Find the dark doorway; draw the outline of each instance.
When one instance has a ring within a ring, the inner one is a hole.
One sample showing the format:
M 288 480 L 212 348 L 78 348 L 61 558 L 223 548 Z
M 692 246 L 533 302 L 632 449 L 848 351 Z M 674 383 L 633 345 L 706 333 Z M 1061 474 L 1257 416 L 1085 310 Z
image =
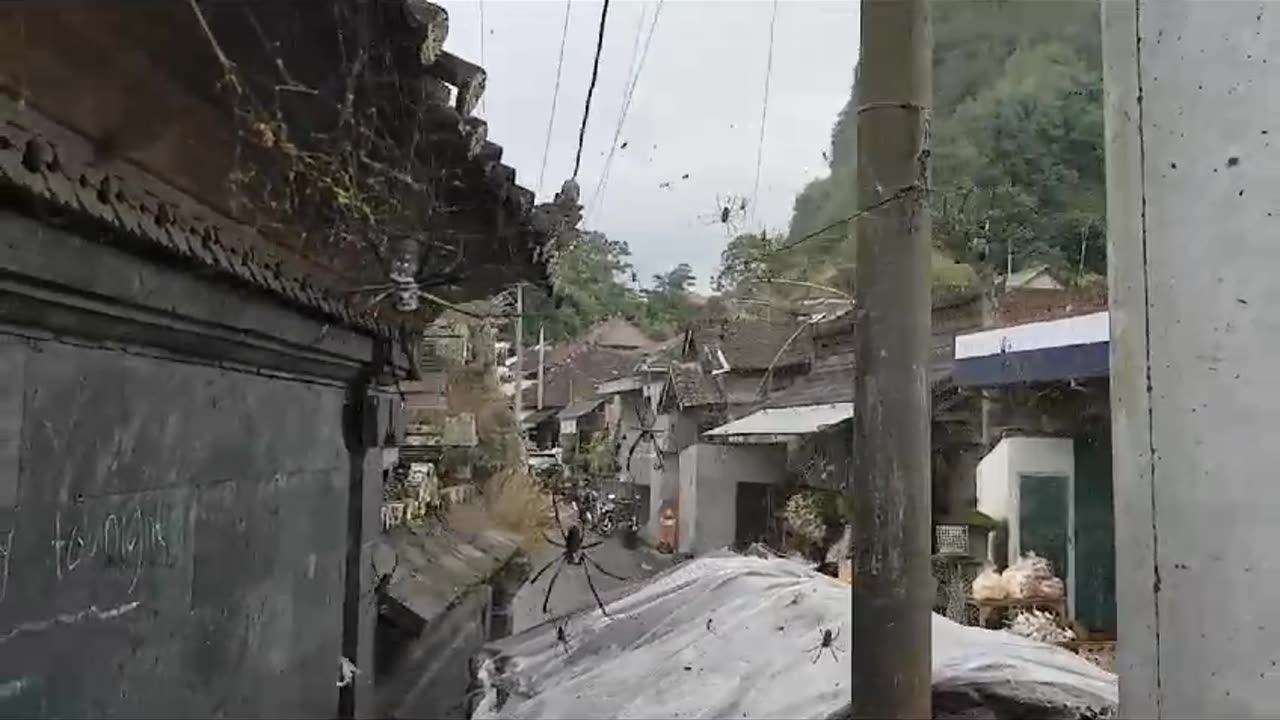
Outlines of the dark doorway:
M 774 486 L 770 484 L 737 482 L 736 504 L 735 547 L 742 548 L 756 542 L 772 544 L 771 519 Z
M 642 528 L 648 524 L 650 517 L 650 508 L 651 490 L 650 486 L 637 484 L 632 483 L 632 488 L 634 495 L 632 507 L 635 514 L 638 525 Z

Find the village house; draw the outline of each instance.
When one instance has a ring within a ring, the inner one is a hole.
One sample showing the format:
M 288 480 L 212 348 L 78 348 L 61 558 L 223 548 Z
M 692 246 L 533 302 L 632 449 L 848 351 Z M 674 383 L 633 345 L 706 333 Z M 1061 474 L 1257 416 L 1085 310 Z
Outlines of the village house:
M 813 358 L 809 371 L 788 387 L 769 396 L 746 416 L 703 432 L 692 454 L 712 456 L 680 488 L 691 490 L 689 503 L 681 496 L 681 530 L 690 532 L 689 547 L 706 548 L 750 539 L 765 524 L 775 525 L 775 537 L 783 531 L 777 519 L 787 496 L 802 488 L 842 493 L 849 474 L 851 425 L 854 412 L 853 368 L 856 345 L 856 320 L 851 311 L 810 324 Z M 975 398 L 957 391 L 952 381 L 953 361 L 952 347 L 955 334 L 983 325 L 984 297 L 976 290 L 959 288 L 934 290 L 930 375 L 933 403 L 933 493 L 935 518 L 943 519 L 971 504 L 962 479 L 975 463 L 979 406 Z M 718 470 L 740 455 L 753 466 L 770 467 L 766 489 L 755 487 L 754 476 Z M 740 498 L 735 504 L 701 502 L 709 491 Z
M 1013 272 L 1000 281 L 1000 287 L 1005 293 L 1021 290 L 1053 290 L 1060 291 L 1064 289 L 1064 285 L 1055 278 L 1048 265 L 1042 264 L 1033 264 L 1018 271 Z
M 632 367 L 627 376 L 599 384 L 598 393 L 611 399 L 611 414 L 618 419 L 617 448 L 621 490 L 634 496 L 643 538 L 658 544 L 664 511 L 674 516 L 680 513 L 681 487 L 698 464 L 723 465 L 725 473 L 731 471 L 728 457 L 714 457 L 711 449 L 686 461 L 683 453 L 697 443 L 701 433 L 745 413 L 775 392 L 794 384 L 812 363 L 812 343 L 801 322 L 751 319 L 712 320 L 689 329 L 678 338 Z M 781 468 L 765 456 L 738 469 L 744 477 L 767 476 Z
M 984 454 L 972 477 L 977 509 L 1004 525 L 990 551 L 990 559 L 1002 567 L 1028 551 L 1049 559 L 1066 584 L 1068 613 L 1080 628 L 1097 637 L 1113 637 L 1116 629 L 1113 496 L 1109 379 L 1109 318 L 1105 285 L 1062 290 L 1028 288 L 998 297 L 990 327 L 955 338 L 956 367 L 954 377 L 956 385 L 981 391 L 987 399 L 983 417 Z
M 658 347 L 660 343 L 644 334 L 639 328 L 622 318 L 611 318 L 598 323 L 578 340 L 540 351 L 537 347 L 525 353 L 523 371 L 525 378 L 522 400 L 523 417 L 521 421 L 531 446 L 541 450 L 575 445 L 588 436 L 613 431 L 617 418 L 606 413 L 604 398 L 597 393 L 597 384 L 630 374 L 646 353 Z

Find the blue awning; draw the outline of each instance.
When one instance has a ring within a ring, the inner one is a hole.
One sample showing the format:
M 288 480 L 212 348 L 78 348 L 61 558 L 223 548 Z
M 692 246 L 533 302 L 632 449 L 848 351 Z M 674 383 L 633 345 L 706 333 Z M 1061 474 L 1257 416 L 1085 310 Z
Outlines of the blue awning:
M 956 356 L 952 379 L 956 386 L 975 387 L 1107 377 L 1109 373 L 1109 315 L 1106 311 L 1087 315 L 1001 328 L 962 335 L 956 337 Z

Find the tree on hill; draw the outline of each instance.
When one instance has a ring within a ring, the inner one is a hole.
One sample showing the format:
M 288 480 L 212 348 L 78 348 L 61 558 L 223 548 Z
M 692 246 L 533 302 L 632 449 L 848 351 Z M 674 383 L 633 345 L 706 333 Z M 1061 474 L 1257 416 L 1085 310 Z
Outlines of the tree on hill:
M 932 172 L 930 194 L 934 241 L 933 280 L 939 284 L 965 283 L 1043 262 L 1068 279 L 1105 272 L 1105 193 L 1099 3 L 1095 0 L 940 0 L 934 3 L 934 106 L 931 119 Z M 858 72 L 849 99 L 832 126 L 828 176 L 810 183 L 795 199 L 791 221 L 785 235 L 748 234 L 735 237 L 723 254 L 716 287 L 727 290 L 760 275 L 824 282 L 847 288 L 852 280 L 852 226 L 842 221 L 856 213 Z

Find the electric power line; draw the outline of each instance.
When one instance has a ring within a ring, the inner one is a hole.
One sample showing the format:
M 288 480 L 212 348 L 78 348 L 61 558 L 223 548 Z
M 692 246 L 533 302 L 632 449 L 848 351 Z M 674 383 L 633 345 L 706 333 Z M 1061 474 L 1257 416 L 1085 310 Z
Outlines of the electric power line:
M 750 204 L 750 212 L 753 218 L 756 211 L 756 207 L 761 173 L 767 114 L 770 91 L 770 82 L 773 60 L 775 29 L 778 6 L 778 0 L 773 0 L 769 32 L 769 39 L 765 74 L 761 116 L 757 152 L 755 172 Z
M 579 173 L 585 135 L 592 99 L 598 78 L 599 67 L 603 46 L 610 0 L 604 0 L 603 2 L 592 72 L 587 93 L 581 122 L 572 178 L 576 180 Z
M 535 196 L 539 193 L 543 185 L 551 141 L 561 81 L 563 64 L 571 12 L 571 0 L 566 0 L 563 25 L 555 76 L 555 80 L 544 148 L 537 184 L 535 188 Z
M 644 21 L 647 14 L 647 5 L 642 5 L 640 13 L 638 17 L 632 54 L 628 67 L 624 84 L 619 114 L 619 118 L 606 160 L 596 186 L 590 198 L 586 204 L 586 214 L 590 215 L 610 171 L 613 159 L 615 155 L 632 89 L 637 73 L 637 65 L 641 48 L 641 40 L 644 29 Z
M 485 39 L 486 29 L 484 9 L 484 0 L 478 0 L 480 27 L 480 46 L 479 51 L 481 68 L 485 66 Z M 481 114 L 484 114 L 486 105 L 484 95 L 482 95 L 479 101 Z
M 664 0 L 658 0 L 645 40 L 644 45 L 637 65 L 633 54 L 634 74 L 629 73 L 630 79 L 624 96 L 624 100 L 609 152 L 599 181 L 588 204 L 589 209 L 596 205 L 597 198 L 602 197 L 605 190 L 612 163 L 630 106 L 647 58 L 649 50 Z M 639 27 L 636 40 L 639 41 Z M 643 23 L 643 12 L 640 19 Z
M 886 206 L 915 192 L 924 191 L 924 185 L 917 183 L 913 183 L 899 189 L 893 193 L 862 208 L 850 215 L 831 222 L 793 241 L 788 241 L 755 256 L 750 261 L 758 262 L 783 252 L 789 251 L 812 240 L 821 236 L 827 232 L 840 226 L 844 226 L 875 210 Z

